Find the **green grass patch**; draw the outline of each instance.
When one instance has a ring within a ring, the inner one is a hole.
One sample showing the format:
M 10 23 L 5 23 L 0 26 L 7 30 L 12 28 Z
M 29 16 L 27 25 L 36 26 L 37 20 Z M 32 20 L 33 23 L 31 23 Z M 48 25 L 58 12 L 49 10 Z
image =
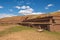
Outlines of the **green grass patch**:
M 10 28 L 9 28 L 3 31 L 0 31 L 0 36 L 2 36 L 9 33 L 16 32 L 24 30 L 32 30 L 34 28 L 23 26 L 18 26 Z
M 44 32 L 49 34 L 56 35 L 60 35 L 60 32 L 52 32 L 45 30 L 44 31 Z

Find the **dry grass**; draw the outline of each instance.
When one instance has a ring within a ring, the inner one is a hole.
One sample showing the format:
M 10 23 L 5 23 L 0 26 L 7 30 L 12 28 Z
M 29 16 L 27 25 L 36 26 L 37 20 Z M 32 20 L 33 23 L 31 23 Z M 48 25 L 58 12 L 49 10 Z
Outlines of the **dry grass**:
M 50 32 L 46 31 L 42 32 L 38 32 L 34 29 L 26 27 L 19 26 L 17 27 L 12 27 L 5 30 L 3 31 L 8 32 L 6 34 L 0 37 L 0 40 L 60 40 L 60 33 Z M 32 30 L 31 31 L 31 29 L 32 29 Z M 9 33 L 9 31 L 10 31 L 10 32 Z
M 50 34 L 43 32 L 40 33 L 32 30 L 23 30 L 23 31 L 11 33 L 12 34 L 8 34 L 2 37 L 0 37 L 0 40 L 60 40 L 60 35 L 54 35 L 56 34 L 52 35 L 54 34 Z

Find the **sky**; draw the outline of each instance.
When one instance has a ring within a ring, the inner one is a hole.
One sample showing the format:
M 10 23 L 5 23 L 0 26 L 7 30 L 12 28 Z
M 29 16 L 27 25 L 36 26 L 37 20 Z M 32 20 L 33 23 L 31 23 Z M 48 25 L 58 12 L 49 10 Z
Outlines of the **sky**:
M 36 15 L 39 14 L 37 15 L 47 13 L 51 12 L 60 11 L 60 0 L 0 0 L 0 18 L 8 17 L 17 16 L 30 15 Z

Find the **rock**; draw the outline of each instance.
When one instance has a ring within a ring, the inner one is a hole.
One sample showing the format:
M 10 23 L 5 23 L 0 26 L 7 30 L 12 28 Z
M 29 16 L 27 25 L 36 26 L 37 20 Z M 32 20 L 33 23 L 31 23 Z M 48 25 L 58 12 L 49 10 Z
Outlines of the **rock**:
M 43 32 L 43 29 L 38 29 L 37 31 L 39 32 Z

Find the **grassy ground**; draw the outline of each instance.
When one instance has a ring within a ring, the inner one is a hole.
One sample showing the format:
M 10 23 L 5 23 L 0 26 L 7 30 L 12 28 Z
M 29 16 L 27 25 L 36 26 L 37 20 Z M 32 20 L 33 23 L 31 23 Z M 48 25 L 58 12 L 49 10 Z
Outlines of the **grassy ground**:
M 30 30 L 34 28 L 28 27 L 24 26 L 26 27 L 22 26 L 14 26 L 16 27 L 7 28 L 6 30 L 0 31 L 0 36 L 2 36 L 9 33 L 16 32 L 24 30 Z
M 0 40 L 60 40 L 60 33 L 54 32 L 45 31 L 43 32 L 39 32 L 35 29 L 30 27 L 22 26 L 14 26 L 16 27 L 11 27 L 6 29 L 2 31 L 0 31 Z

